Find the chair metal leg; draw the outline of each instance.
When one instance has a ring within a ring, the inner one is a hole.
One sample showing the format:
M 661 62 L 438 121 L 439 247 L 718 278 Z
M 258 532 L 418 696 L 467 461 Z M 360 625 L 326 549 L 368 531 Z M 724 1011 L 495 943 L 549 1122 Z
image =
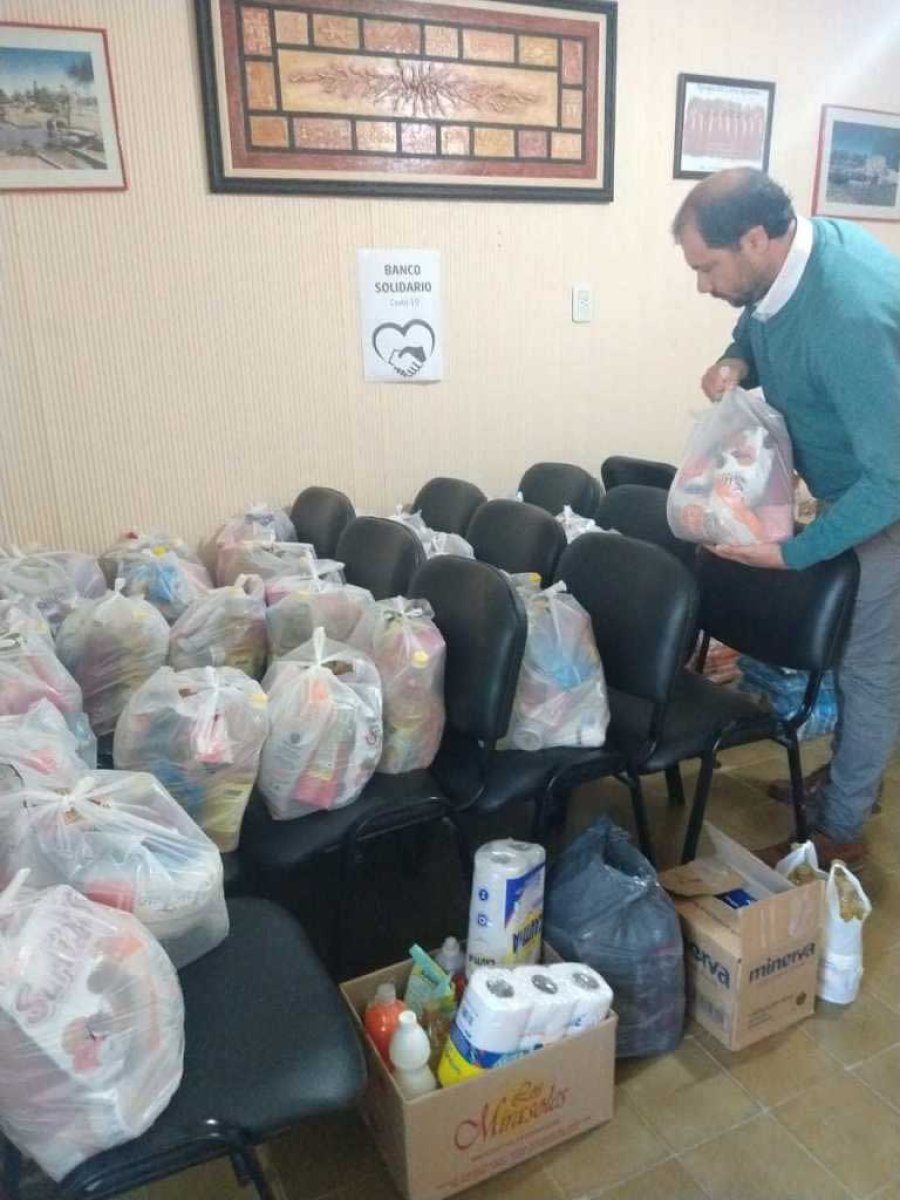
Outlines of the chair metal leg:
M 627 780 L 632 802 L 633 811 L 640 849 L 651 865 L 655 865 L 654 849 L 644 802 L 642 788 L 639 776 L 635 775 Z
M 805 805 L 805 791 L 799 745 L 795 731 L 791 729 L 789 736 L 787 750 L 791 783 L 792 799 L 795 821 L 795 837 L 798 842 L 806 842 L 808 835 L 808 828 Z
M 669 804 L 680 806 L 685 806 L 685 797 L 682 778 L 679 764 L 675 765 L 666 769 L 665 774 Z
M 248 1178 L 253 1184 L 256 1190 L 259 1200 L 277 1200 L 267 1180 L 254 1147 L 247 1145 L 241 1156 L 245 1171 Z
M 690 862 L 695 858 L 715 766 L 717 745 L 704 754 L 701 760 L 701 767 L 696 786 L 681 858 L 682 863 Z

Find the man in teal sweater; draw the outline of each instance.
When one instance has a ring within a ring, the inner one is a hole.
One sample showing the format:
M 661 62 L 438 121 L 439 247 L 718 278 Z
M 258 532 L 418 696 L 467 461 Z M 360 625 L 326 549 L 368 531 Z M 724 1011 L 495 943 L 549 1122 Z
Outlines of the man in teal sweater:
M 700 385 L 713 401 L 733 386 L 762 387 L 767 402 L 783 414 L 792 441 L 796 468 L 820 503 L 820 515 L 808 528 L 784 543 L 715 548 L 718 554 L 758 567 L 801 569 L 855 547 L 861 566 L 860 588 L 849 637 L 837 675 L 840 714 L 826 780 L 818 795 L 815 840 L 824 866 L 834 857 L 857 860 L 863 855 L 862 829 L 900 730 L 900 260 L 862 229 L 848 222 L 798 217 L 785 191 L 760 171 L 736 168 L 707 177 L 688 194 L 673 222 L 673 233 L 697 279 L 698 289 L 743 310 L 724 356 L 706 371 Z

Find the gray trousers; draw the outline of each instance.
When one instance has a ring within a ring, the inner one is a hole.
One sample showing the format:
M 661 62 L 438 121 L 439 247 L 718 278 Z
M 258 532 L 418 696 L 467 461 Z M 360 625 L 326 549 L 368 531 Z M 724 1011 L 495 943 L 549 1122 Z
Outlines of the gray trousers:
M 855 548 L 860 562 L 860 584 L 848 639 L 836 676 L 838 699 L 838 721 L 833 740 L 828 782 L 819 803 L 816 821 L 819 831 L 839 841 L 859 840 L 866 819 L 876 799 L 879 784 L 900 732 L 900 522 Z

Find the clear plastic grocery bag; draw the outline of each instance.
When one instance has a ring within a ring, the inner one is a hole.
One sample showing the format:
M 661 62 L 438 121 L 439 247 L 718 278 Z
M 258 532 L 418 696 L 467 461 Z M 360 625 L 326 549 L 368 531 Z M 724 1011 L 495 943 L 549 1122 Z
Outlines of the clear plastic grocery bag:
M 10 599 L 0 599 L 0 639 L 13 635 L 30 635 L 42 638 L 52 650 L 54 645 L 53 634 L 49 624 L 33 600 L 20 595 Z
M 24 598 L 33 602 L 54 632 L 62 621 L 78 605 L 80 597 L 76 585 L 61 563 L 52 558 L 36 554 L 23 554 L 14 548 L 9 550 L 0 550 L 0 598 L 9 599 Z
M 60 660 L 52 646 L 42 637 L 31 634 L 8 634 L 0 639 L 0 715 L 24 714 L 42 699 L 50 702 L 62 715 L 78 741 L 80 753 L 88 766 L 96 765 L 96 740 L 84 711 L 81 687 Z
M 570 543 L 583 533 L 595 531 L 599 528 L 594 519 L 580 515 L 573 510 L 570 505 L 565 505 L 561 513 L 557 514 L 556 519 L 562 526 L 566 536 L 567 543 Z
M 684 457 L 668 493 L 667 514 L 672 533 L 685 540 L 707 544 L 744 545 L 784 541 L 793 534 L 793 458 L 790 439 L 782 416 L 758 396 L 736 387 L 697 418 Z
M 117 590 L 109 592 L 100 600 L 84 601 L 62 624 L 57 635 L 56 649 L 60 659 L 82 688 L 84 707 L 96 735 L 101 736 L 111 732 L 129 696 L 167 660 L 170 627 L 158 610 L 141 597 L 126 597 L 116 586 Z
M 114 739 L 114 760 L 117 768 L 153 773 L 223 853 L 237 848 L 242 818 L 257 775 L 260 755 L 268 729 L 268 699 L 260 685 L 243 672 L 227 667 L 209 667 L 179 671 L 163 666 L 131 696 L 118 721 Z
M 553 747 L 599 747 L 604 744 L 610 717 L 605 680 L 589 614 L 575 598 L 567 594 L 563 582 L 542 590 L 535 590 L 529 580 L 519 591 L 526 609 L 528 632 L 508 729 L 497 748 L 506 749 L 538 750 Z
M 317 577 L 317 558 L 312 544 L 295 542 L 265 542 L 243 541 L 224 545 L 218 549 L 216 561 L 216 578 L 220 586 L 231 584 L 241 575 L 254 574 L 266 581 L 282 575 Z M 343 582 L 343 572 L 338 568 L 330 577 Z
M 96 902 L 133 913 L 161 943 L 178 968 L 194 960 L 221 942 L 228 933 L 228 916 L 224 898 L 222 861 L 219 851 L 153 775 L 119 771 L 96 771 L 87 773 L 66 793 L 30 787 L 0 796 L 0 886 L 8 882 L 20 868 L 31 868 L 30 883 L 37 888 L 65 883 Z
M 176 971 L 152 935 L 130 914 L 93 903 L 66 885 L 39 890 L 22 884 L 25 871 L 0 896 L 0 1126 L 12 1143 L 58 1181 L 87 1159 L 144 1133 L 164 1110 L 181 1082 L 184 1050 L 184 1006 Z
M 213 541 L 216 548 L 245 541 L 269 542 L 267 543 L 297 541 L 296 532 L 289 515 L 282 509 L 270 506 L 264 502 L 257 502 L 247 507 L 244 511 L 229 518 L 219 529 L 214 536 Z
M 428 768 L 440 747 L 445 721 L 443 685 L 446 650 L 445 642 L 433 619 L 434 613 L 427 601 L 394 597 L 371 605 L 354 631 L 350 643 L 370 657 L 378 669 L 382 688 L 384 720 L 384 745 L 377 771 L 393 774 Z
M 601 973 L 613 990 L 615 1007 L 619 1020 L 616 1043 L 616 1057 L 635 1057 L 669 1052 L 679 1044 L 683 1031 L 685 1004 L 684 952 L 679 919 L 671 899 L 659 883 L 654 868 L 630 842 L 628 835 L 605 817 L 595 822 L 564 849 L 549 879 L 544 920 L 545 937 L 565 960 L 585 963 Z
M 79 743 L 60 712 L 48 700 L 40 700 L 25 713 L 0 716 L 0 792 L 14 791 L 23 786 L 69 790 L 89 768 L 81 756 Z
M 317 627 L 322 627 L 331 641 L 347 642 L 363 614 L 373 602 L 372 594 L 366 589 L 352 585 L 334 582 L 328 578 L 285 576 L 271 580 L 266 590 L 270 605 L 266 613 L 269 649 L 272 658 L 281 657 L 309 640 Z
M 125 595 L 143 597 L 156 608 L 172 624 L 197 600 L 209 592 L 214 585 L 203 563 L 185 559 L 173 551 L 162 546 L 153 546 L 134 550 L 122 555 L 118 564 L 119 578 L 123 580 L 122 590 Z
M 240 575 L 233 584 L 212 590 L 195 600 L 171 627 L 169 643 L 169 665 L 178 670 L 208 666 L 229 666 L 258 679 L 264 673 L 268 651 L 265 595 L 262 580 L 253 575 Z
M 458 534 L 434 530 L 427 525 L 419 511 L 411 512 L 399 504 L 390 519 L 407 527 L 418 537 L 422 544 L 427 558 L 448 554 L 475 559 L 474 549 L 466 539 Z
M 310 641 L 271 665 L 262 684 L 269 695 L 270 732 L 261 757 L 259 785 L 273 819 L 287 819 L 303 816 L 319 810 L 343 807 L 357 798 L 375 770 L 382 752 L 382 696 L 378 671 L 371 659 L 354 648 L 326 640 L 323 630 L 318 628 Z

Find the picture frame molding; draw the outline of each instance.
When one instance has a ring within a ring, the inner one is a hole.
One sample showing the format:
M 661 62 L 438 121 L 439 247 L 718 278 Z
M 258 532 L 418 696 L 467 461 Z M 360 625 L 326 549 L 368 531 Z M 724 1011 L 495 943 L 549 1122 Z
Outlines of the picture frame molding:
M 685 108 L 688 85 L 694 83 L 711 85 L 727 89 L 752 89 L 767 93 L 767 108 L 761 171 L 768 171 L 771 143 L 776 86 L 775 82 L 724 77 L 682 72 L 677 76 L 675 126 L 673 152 L 673 179 L 701 180 L 716 172 L 710 171 L 684 170 L 681 165 L 683 158 L 683 140 Z

